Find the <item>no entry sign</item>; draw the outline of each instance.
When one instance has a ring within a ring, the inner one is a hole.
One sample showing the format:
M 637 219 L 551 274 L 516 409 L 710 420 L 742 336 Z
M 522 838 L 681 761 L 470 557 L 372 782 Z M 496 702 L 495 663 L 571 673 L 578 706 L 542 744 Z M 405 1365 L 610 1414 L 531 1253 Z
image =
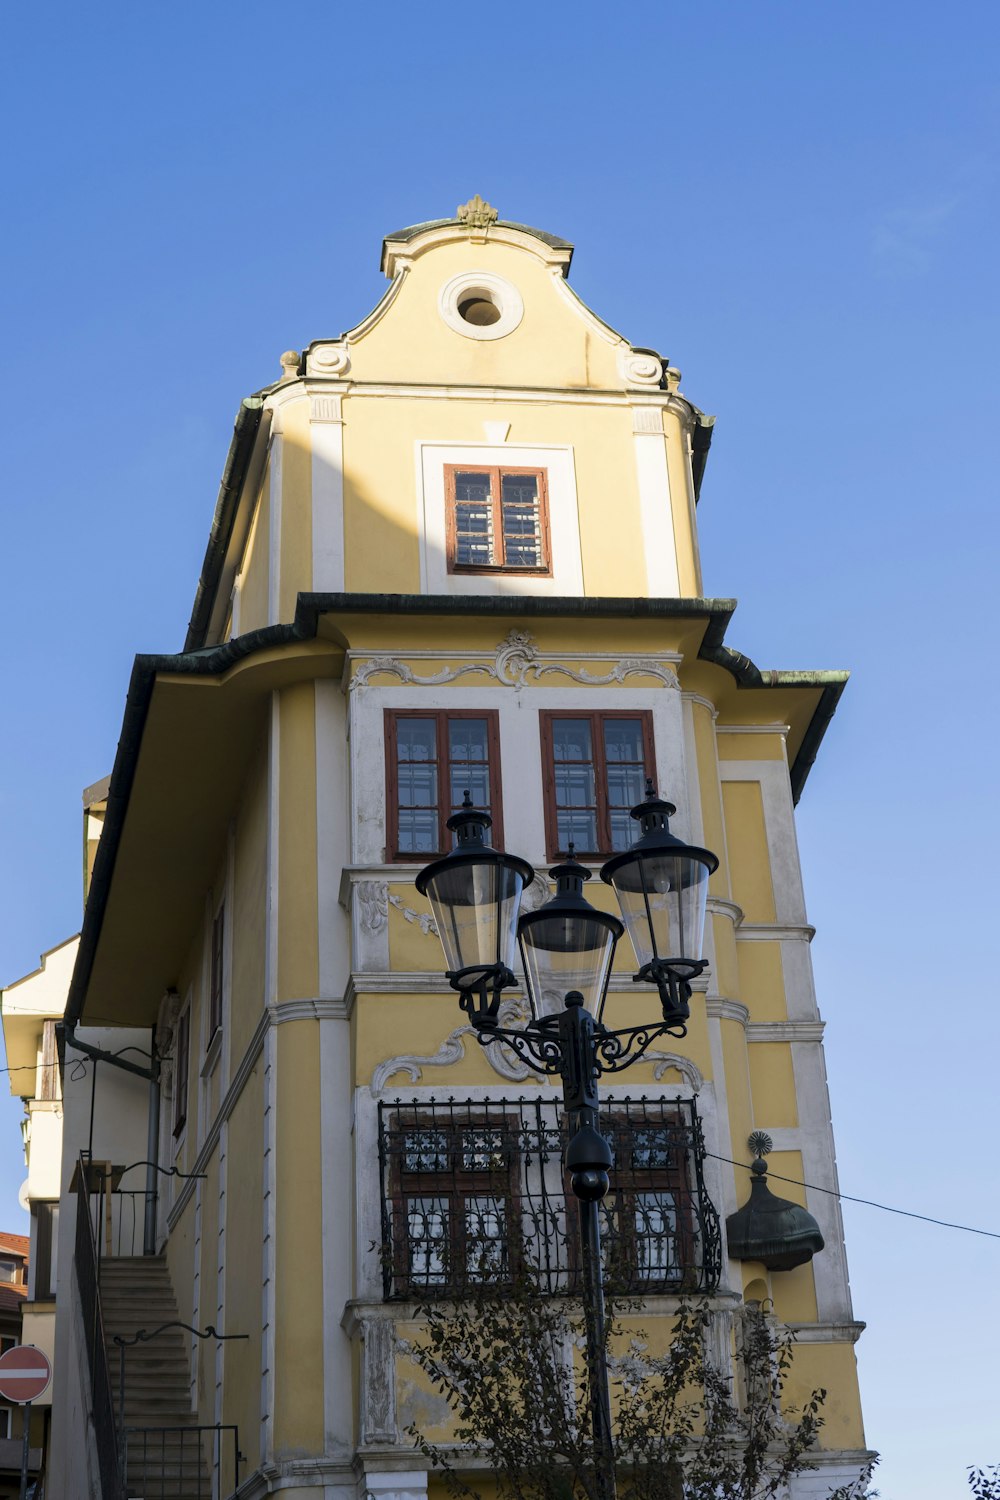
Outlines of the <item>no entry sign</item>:
M 23 1404 L 32 1402 L 45 1391 L 51 1378 L 51 1365 L 45 1353 L 34 1345 L 20 1345 L 10 1349 L 0 1357 L 0 1397 L 11 1402 Z

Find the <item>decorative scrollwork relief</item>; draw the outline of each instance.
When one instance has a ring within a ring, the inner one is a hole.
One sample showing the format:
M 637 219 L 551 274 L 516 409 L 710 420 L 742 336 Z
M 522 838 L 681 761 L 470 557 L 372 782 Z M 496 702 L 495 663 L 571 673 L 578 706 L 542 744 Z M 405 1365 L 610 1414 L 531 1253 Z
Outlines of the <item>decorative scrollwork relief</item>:
M 529 675 L 538 673 L 538 653 L 530 633 L 512 628 L 503 642 L 497 646 L 494 667 L 495 675 L 500 682 L 508 685 L 523 686 Z
M 423 1055 L 403 1054 L 381 1061 L 372 1072 L 371 1091 L 377 1096 L 384 1090 L 389 1079 L 396 1073 L 405 1072 L 413 1083 L 419 1082 L 424 1068 L 449 1066 L 465 1058 L 465 1037 L 476 1037 L 476 1030 L 468 1024 L 457 1028 L 448 1035 L 433 1054 Z M 483 1050 L 487 1062 L 499 1076 L 509 1081 L 523 1082 L 532 1077 L 532 1070 L 504 1044 L 492 1043 Z M 507 1027 L 523 1025 L 529 1018 L 528 1004 L 524 997 L 508 997 L 501 1001 L 498 1018 L 501 1025 Z
M 399 895 L 389 894 L 388 899 L 389 903 L 401 912 L 404 919 L 409 923 L 416 923 L 423 935 L 439 936 L 439 932 L 433 917 L 428 913 L 419 913 L 408 907 Z
M 388 895 L 386 882 L 377 880 L 361 880 L 354 885 L 354 893 L 359 909 L 359 922 L 362 930 L 375 934 L 383 930 L 387 924 Z
M 689 1059 L 677 1054 L 655 1051 L 648 1051 L 644 1060 L 654 1063 L 653 1072 L 655 1080 L 660 1081 L 666 1072 L 672 1069 L 676 1069 L 694 1094 L 699 1093 L 703 1087 L 704 1079 L 696 1065 Z
M 307 358 L 307 369 L 309 374 L 340 378 L 348 373 L 350 366 L 350 357 L 347 349 L 344 345 L 330 344 L 322 344 L 310 351 Z
M 349 684 L 350 692 L 368 687 L 372 677 L 379 674 L 393 675 L 406 684 L 433 686 L 451 682 L 467 673 L 481 674 L 505 686 L 521 688 L 550 674 L 561 675 L 584 685 L 601 686 L 624 682 L 631 675 L 645 675 L 655 677 L 666 687 L 679 688 L 677 674 L 667 662 L 654 658 L 635 657 L 621 658 L 607 673 L 592 673 L 584 667 L 573 667 L 561 662 L 546 661 L 540 655 L 529 632 L 513 628 L 497 647 L 492 661 L 484 660 L 467 661 L 430 674 L 418 674 L 406 663 L 393 656 L 374 656 L 357 665 Z
M 397 1443 L 395 1372 L 396 1335 L 394 1321 L 387 1319 L 366 1319 L 362 1325 L 363 1333 L 364 1378 L 362 1384 L 364 1442 L 368 1443 Z
M 549 900 L 551 892 L 548 880 L 543 876 L 536 874 L 533 880 L 524 890 L 522 894 L 519 910 L 522 915 L 536 911 Z
M 461 1060 L 465 1054 L 463 1036 L 473 1030 L 470 1026 L 463 1026 L 455 1030 L 443 1041 L 434 1054 L 421 1055 L 403 1054 L 387 1059 L 378 1064 L 372 1073 L 371 1090 L 376 1096 L 382 1092 L 388 1080 L 396 1073 L 403 1072 L 409 1076 L 411 1082 L 416 1083 L 421 1078 L 423 1069 L 427 1067 L 448 1066 Z
M 487 1062 L 498 1075 L 510 1081 L 523 1082 L 533 1076 L 532 1070 L 508 1045 L 499 1042 L 488 1045 L 484 1050 Z M 530 1018 L 530 1008 L 526 998 L 522 996 L 501 1000 L 498 1016 L 499 1024 L 504 1027 L 523 1026 Z
M 619 365 L 622 376 L 628 385 L 651 388 L 659 388 L 663 377 L 663 361 L 654 351 L 638 349 L 629 349 L 619 354 Z

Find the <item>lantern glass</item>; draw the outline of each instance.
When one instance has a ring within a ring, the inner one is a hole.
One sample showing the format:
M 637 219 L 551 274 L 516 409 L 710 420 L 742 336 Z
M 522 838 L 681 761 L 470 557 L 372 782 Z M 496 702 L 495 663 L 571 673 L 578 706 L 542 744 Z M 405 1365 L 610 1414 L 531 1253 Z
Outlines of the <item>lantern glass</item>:
M 456 856 L 441 860 L 426 881 L 425 889 L 442 944 L 448 969 L 452 972 L 480 967 L 485 971 L 497 965 L 513 966 L 518 911 L 525 880 L 523 862 L 510 860 L 490 850 L 491 857 L 483 858 Z
M 587 1010 L 599 1021 L 602 1010 L 614 951 L 621 928 L 615 920 L 614 925 L 597 913 L 553 910 L 550 915 L 544 909 L 521 920 L 519 941 L 533 1014 L 538 1021 L 564 1010 L 566 994 L 571 991 L 581 992 Z M 558 908 L 558 900 L 549 905 Z
M 680 846 L 663 850 L 634 851 L 632 859 L 622 859 L 610 877 L 640 968 L 656 959 L 698 962 L 702 957 L 704 927 L 710 867 Z

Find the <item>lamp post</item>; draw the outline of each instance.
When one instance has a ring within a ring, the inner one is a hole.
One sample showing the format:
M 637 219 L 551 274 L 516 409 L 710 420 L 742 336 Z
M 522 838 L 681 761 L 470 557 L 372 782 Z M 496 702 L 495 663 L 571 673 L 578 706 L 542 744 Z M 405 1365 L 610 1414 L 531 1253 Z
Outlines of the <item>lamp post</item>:
M 623 920 L 592 907 L 582 892 L 590 873 L 572 855 L 550 871 L 557 893 L 538 910 L 519 916 L 520 899 L 535 873 L 527 861 L 492 848 L 487 841 L 491 816 L 472 807 L 470 794 L 446 825 L 456 834 L 456 848 L 420 871 L 415 887 L 429 899 L 448 965 L 447 976 L 482 1045 L 506 1043 L 532 1071 L 560 1075 L 570 1135 L 564 1162 L 579 1206 L 584 1311 L 597 1486 L 600 1500 L 614 1500 L 615 1482 L 606 1349 L 599 1206 L 610 1187 L 611 1150 L 599 1127 L 598 1078 L 637 1062 L 659 1036 L 685 1036 L 692 980 L 703 971 L 702 945 L 708 881 L 719 862 L 712 852 L 685 844 L 668 831 L 674 806 L 659 798 L 648 779 L 645 800 L 630 811 L 641 831 L 634 846 L 605 863 L 600 875 L 615 891 Z M 603 1024 L 603 1011 L 616 945 L 627 929 L 640 966 L 633 980 L 657 986 L 662 1017 L 639 1026 L 610 1030 Z M 513 969 L 515 939 L 519 944 L 532 1017 L 523 1028 L 499 1025 L 502 991 L 517 984 Z

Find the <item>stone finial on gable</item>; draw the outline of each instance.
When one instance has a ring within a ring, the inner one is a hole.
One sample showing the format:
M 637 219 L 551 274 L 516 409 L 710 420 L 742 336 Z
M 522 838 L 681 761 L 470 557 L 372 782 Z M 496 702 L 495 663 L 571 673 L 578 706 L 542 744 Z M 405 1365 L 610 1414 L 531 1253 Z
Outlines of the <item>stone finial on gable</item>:
M 464 223 L 467 228 L 486 228 L 497 221 L 499 212 L 486 202 L 477 194 L 465 204 L 457 207 L 456 218 Z

